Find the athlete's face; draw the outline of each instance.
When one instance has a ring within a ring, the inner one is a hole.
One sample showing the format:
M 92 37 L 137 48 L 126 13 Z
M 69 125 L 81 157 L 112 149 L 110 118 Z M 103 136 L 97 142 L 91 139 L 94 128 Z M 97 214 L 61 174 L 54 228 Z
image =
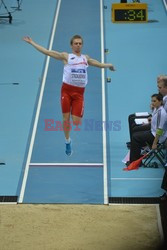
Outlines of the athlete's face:
M 80 53 L 83 45 L 82 43 L 82 39 L 81 39 L 77 38 L 79 39 L 74 39 L 72 45 L 71 44 L 72 50 L 73 52 L 77 54 Z

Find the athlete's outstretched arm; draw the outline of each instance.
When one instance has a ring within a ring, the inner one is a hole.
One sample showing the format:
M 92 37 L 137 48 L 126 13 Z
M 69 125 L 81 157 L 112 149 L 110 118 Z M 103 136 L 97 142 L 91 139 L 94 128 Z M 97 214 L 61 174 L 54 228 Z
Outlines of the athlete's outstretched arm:
M 36 49 L 42 53 L 46 55 L 50 56 L 56 59 L 61 60 L 65 62 L 66 62 L 68 58 L 68 54 L 65 52 L 61 52 L 50 50 L 47 49 L 38 44 L 32 40 L 33 39 L 27 36 L 23 38 L 24 41 L 30 44 Z
M 88 63 L 89 65 L 101 68 L 108 68 L 112 71 L 115 71 L 115 69 L 113 65 L 111 64 L 106 63 L 102 63 L 98 61 L 87 56 Z

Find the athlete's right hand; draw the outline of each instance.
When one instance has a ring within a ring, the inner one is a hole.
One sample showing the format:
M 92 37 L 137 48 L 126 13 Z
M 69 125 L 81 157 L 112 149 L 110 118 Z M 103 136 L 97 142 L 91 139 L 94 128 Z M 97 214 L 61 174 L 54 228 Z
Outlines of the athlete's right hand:
M 31 44 L 32 43 L 32 39 L 28 36 L 26 36 L 22 38 L 24 39 L 22 40 L 26 41 L 26 42 Z

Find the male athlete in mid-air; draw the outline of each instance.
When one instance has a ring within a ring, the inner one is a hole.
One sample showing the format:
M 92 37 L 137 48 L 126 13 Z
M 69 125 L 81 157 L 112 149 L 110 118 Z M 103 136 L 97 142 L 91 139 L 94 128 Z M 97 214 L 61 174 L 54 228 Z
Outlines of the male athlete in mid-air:
M 23 40 L 32 45 L 36 49 L 42 53 L 55 59 L 63 61 L 64 65 L 63 80 L 61 91 L 61 103 L 63 119 L 63 125 L 65 137 L 66 150 L 65 151 L 69 157 L 72 153 L 72 149 L 70 135 L 70 129 L 67 128 L 70 123 L 70 117 L 71 117 L 74 125 L 78 126 L 81 122 L 81 118 L 83 117 L 84 107 L 84 94 L 85 88 L 87 84 L 87 68 L 89 65 L 101 68 L 108 68 L 112 71 L 116 71 L 113 65 L 109 63 L 102 63 L 96 60 L 91 58 L 87 55 L 81 54 L 83 44 L 83 40 L 80 35 L 76 35 L 72 37 L 70 42 L 72 50 L 72 53 L 53 51 L 55 50 L 49 50 L 41 46 L 35 42 L 29 37 L 24 37 Z

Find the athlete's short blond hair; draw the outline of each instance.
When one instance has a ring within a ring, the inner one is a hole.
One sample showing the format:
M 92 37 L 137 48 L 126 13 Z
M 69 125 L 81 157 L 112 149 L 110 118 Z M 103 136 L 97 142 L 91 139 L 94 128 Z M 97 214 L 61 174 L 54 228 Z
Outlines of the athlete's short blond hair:
M 81 39 L 82 41 L 82 45 L 83 43 L 83 38 L 79 35 L 75 35 L 71 38 L 70 43 L 72 45 L 74 40 L 77 39 Z

